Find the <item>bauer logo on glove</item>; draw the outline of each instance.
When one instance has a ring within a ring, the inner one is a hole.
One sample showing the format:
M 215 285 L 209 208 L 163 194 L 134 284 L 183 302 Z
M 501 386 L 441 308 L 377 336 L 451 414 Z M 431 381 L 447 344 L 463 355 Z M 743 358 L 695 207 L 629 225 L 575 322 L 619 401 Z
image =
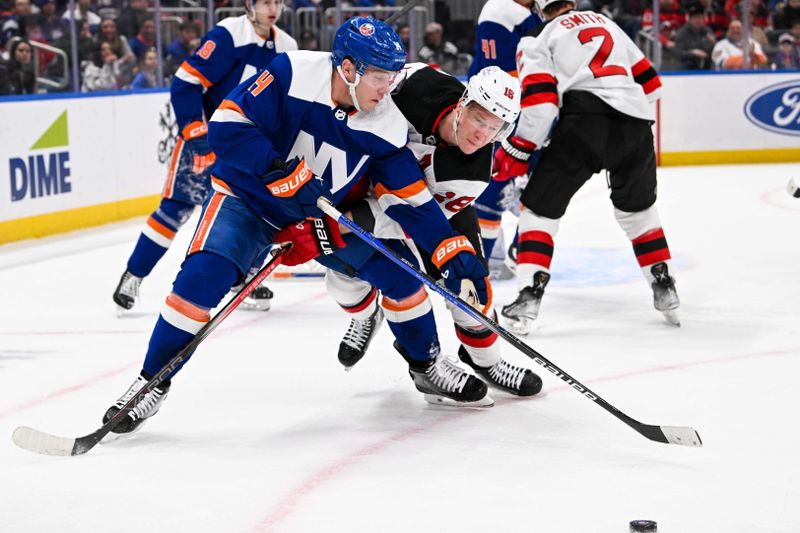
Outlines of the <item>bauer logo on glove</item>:
M 321 255 L 331 255 L 337 250 L 347 245 L 342 238 L 336 221 L 327 215 L 322 218 L 315 218 L 307 219 L 285 228 L 275 235 L 275 242 L 280 243 L 290 242 L 294 245 L 284 256 L 282 263 L 286 266 L 292 266 L 302 264 L 312 260 Z
M 268 187 L 272 195 L 283 198 L 290 197 L 294 195 L 297 191 L 313 177 L 311 169 L 306 165 L 305 161 L 300 161 L 294 170 L 287 176 L 269 184 Z

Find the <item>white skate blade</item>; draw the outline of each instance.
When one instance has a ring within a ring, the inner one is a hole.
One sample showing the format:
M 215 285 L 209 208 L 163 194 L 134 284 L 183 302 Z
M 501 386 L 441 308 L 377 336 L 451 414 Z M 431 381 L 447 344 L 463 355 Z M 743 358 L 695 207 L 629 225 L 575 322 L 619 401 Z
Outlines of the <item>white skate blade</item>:
M 240 304 L 239 309 L 247 311 L 254 311 L 265 312 L 270 310 L 271 306 L 271 301 L 269 300 L 264 301 L 264 303 L 255 303 L 249 302 L 246 300 Z
M 662 311 L 662 313 L 667 322 L 679 328 L 681 325 L 679 317 L 677 313 L 677 309 Z
M 533 327 L 534 320 L 526 317 L 521 317 L 514 319 L 506 317 L 507 327 L 515 334 L 521 336 L 527 336 L 531 331 Z
M 447 397 L 426 393 L 423 396 L 426 401 L 431 404 L 437 406 L 466 408 L 485 408 L 494 406 L 494 401 L 488 394 L 481 399 L 473 402 L 459 402 Z

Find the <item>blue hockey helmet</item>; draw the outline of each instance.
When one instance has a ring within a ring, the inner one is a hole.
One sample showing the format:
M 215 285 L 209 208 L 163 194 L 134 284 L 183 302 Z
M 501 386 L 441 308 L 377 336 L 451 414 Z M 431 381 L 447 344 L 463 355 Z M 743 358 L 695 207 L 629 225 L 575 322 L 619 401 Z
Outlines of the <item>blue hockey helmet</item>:
M 370 66 L 388 71 L 400 71 L 405 65 L 407 54 L 400 37 L 390 26 L 383 22 L 370 17 L 354 17 L 345 22 L 337 31 L 334 37 L 332 47 L 332 59 L 334 66 L 340 67 L 345 58 L 349 58 L 355 65 L 357 74 L 363 75 L 366 68 Z

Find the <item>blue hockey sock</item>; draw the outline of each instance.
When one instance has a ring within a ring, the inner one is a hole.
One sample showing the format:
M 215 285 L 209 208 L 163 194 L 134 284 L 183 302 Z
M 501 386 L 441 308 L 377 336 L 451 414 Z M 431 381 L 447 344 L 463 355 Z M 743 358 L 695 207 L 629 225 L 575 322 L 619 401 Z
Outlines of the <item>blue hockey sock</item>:
M 165 198 L 161 202 L 159 208 L 150 215 L 133 251 L 128 261 L 128 270 L 137 277 L 145 277 L 149 275 L 154 267 L 169 248 L 176 233 L 189 217 L 194 209 L 193 205 Z

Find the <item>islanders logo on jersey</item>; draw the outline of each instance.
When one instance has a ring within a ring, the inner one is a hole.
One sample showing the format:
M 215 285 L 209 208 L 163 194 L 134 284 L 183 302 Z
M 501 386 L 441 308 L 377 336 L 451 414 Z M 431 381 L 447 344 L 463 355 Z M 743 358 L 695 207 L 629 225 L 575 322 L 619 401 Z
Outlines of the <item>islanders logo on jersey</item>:
M 375 30 L 375 27 L 370 23 L 365 23 L 359 26 L 359 31 L 362 35 L 366 36 L 370 36 L 374 34 Z

